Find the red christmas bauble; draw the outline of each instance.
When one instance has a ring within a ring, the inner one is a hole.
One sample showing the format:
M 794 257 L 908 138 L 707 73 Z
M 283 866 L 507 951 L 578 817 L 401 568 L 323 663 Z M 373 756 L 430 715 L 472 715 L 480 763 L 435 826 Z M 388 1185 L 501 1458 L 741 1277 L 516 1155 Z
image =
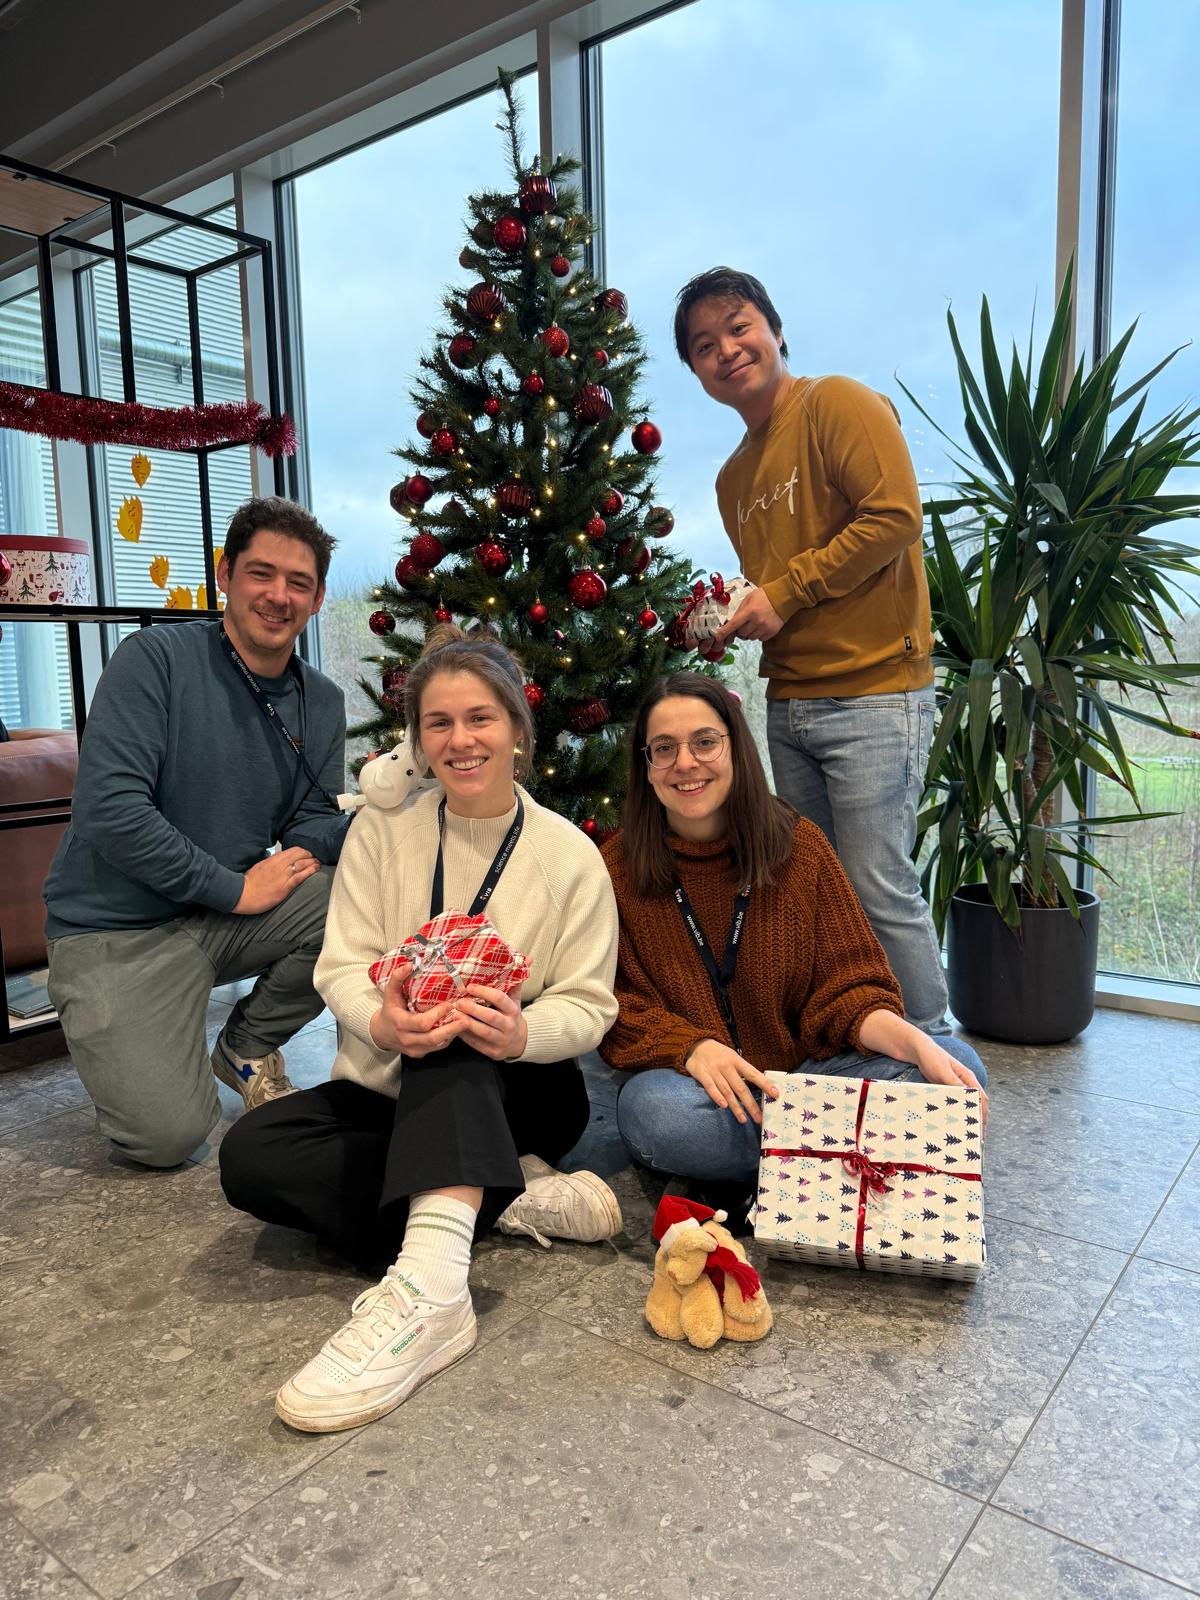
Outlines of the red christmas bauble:
M 447 608 L 443 606 L 438 606 L 433 612 L 434 620 L 441 625 L 452 622 L 452 612 Z
M 386 667 L 382 675 L 382 686 L 385 691 L 394 692 L 403 689 L 407 681 L 407 668 L 399 665 Z
M 488 283 L 478 283 L 468 293 L 466 299 L 466 309 L 471 316 L 480 321 L 490 320 L 507 308 L 507 301 L 502 291 L 498 286 Z
M 589 519 L 586 525 L 586 532 L 591 540 L 598 540 L 604 537 L 607 530 L 607 525 L 604 519 L 598 515 Z
M 521 185 L 518 197 L 518 204 L 522 212 L 531 216 L 544 215 L 554 209 L 557 199 L 555 185 L 547 176 L 535 174 L 525 179 Z
M 493 231 L 493 240 L 496 246 L 505 252 L 514 253 L 524 249 L 527 237 L 525 225 L 518 216 L 509 214 L 502 217 L 496 222 Z
M 588 384 L 580 388 L 573 405 L 573 414 L 578 421 L 589 423 L 596 423 L 611 415 L 613 408 L 612 396 L 608 389 L 600 385 Z
M 660 449 L 662 442 L 662 435 L 660 429 L 650 421 L 644 420 L 636 425 L 632 431 L 631 439 L 634 449 L 643 454 L 653 454 Z
M 502 408 L 502 403 L 499 397 L 494 395 L 488 395 L 483 403 L 483 410 L 488 417 L 493 419 L 498 416 Z
M 597 822 L 594 818 L 588 818 L 580 825 L 583 832 L 591 838 L 595 839 L 599 831 L 599 826 Z
M 602 700 L 595 698 L 572 708 L 568 718 L 574 732 L 582 733 L 593 731 L 603 726 L 609 721 L 610 713 L 607 704 Z
M 646 519 L 646 527 L 658 537 L 668 537 L 675 528 L 675 520 L 672 513 L 668 508 L 660 506 L 652 506 L 647 514 Z
M 459 442 L 457 434 L 449 428 L 439 428 L 433 433 L 430 439 L 431 452 L 436 456 L 443 457 L 451 455 L 457 450 Z
M 425 438 L 431 438 L 438 426 L 436 418 L 429 411 L 421 411 L 416 420 L 416 429 Z
M 583 610 L 590 610 L 596 608 L 603 602 L 607 592 L 607 585 L 602 577 L 596 572 L 590 569 L 584 569 L 572 575 L 567 584 L 567 594 L 572 604 Z
M 642 545 L 634 559 L 633 565 L 635 573 L 640 574 L 644 572 L 650 563 L 651 557 L 651 551 L 647 546 Z
M 531 373 L 522 380 L 522 388 L 524 392 L 532 396 L 539 396 L 545 391 L 545 381 L 539 374 Z
M 551 272 L 557 277 L 562 278 L 567 276 L 570 271 L 570 260 L 564 255 L 558 254 L 553 257 L 549 263 Z
M 478 343 L 473 336 L 466 334 L 457 334 L 451 340 L 448 347 L 448 354 L 452 363 L 461 368 L 466 368 L 474 364 L 477 359 Z
M 659 620 L 657 614 L 651 609 L 647 608 L 640 613 L 638 620 L 640 627 L 645 630 L 649 630 L 655 627 Z
M 614 312 L 623 317 L 627 314 L 628 304 L 626 296 L 620 291 L 614 288 L 607 288 L 597 296 L 595 304 L 600 308 Z
M 403 693 L 384 690 L 380 697 L 383 707 L 394 715 L 400 716 L 403 712 L 405 698 Z
M 401 513 L 411 509 L 411 503 L 408 498 L 407 489 L 407 479 L 394 484 L 389 492 L 389 503 L 394 511 Z
M 570 340 L 566 330 L 555 324 L 543 331 L 541 335 L 541 341 L 550 355 L 556 358 L 560 358 L 566 355 L 570 348 Z
M 419 473 L 411 475 L 406 481 L 404 486 L 406 498 L 411 505 L 422 506 L 427 502 L 433 493 L 433 486 L 430 480 Z
M 371 613 L 368 619 L 368 625 L 373 633 L 379 637 L 390 633 L 395 630 L 396 622 L 394 616 L 386 610 L 381 609 Z
M 606 366 L 610 358 L 606 350 L 600 349 L 593 352 L 593 360 L 597 366 Z
M 473 264 L 473 254 L 467 246 L 460 252 L 459 261 L 459 265 L 465 269 L 470 269 Z
M 426 532 L 418 535 L 411 542 L 409 553 L 414 563 L 423 571 L 429 571 L 436 567 L 445 555 L 445 548 L 441 540 L 431 533 Z
M 496 492 L 497 503 L 501 510 L 512 516 L 528 515 L 533 503 L 533 494 L 529 486 L 515 479 L 508 479 L 499 485 Z
M 544 689 L 535 683 L 529 683 L 524 686 L 524 693 L 527 703 L 532 711 L 536 712 L 540 710 L 544 704 L 546 698 Z
M 395 577 L 397 584 L 406 589 L 412 590 L 419 588 L 426 576 L 426 570 L 410 555 L 403 556 L 397 563 L 395 569 Z
M 475 555 L 480 564 L 489 575 L 501 577 L 511 564 L 511 557 L 506 547 L 496 540 L 485 540 L 475 547 Z
M 606 517 L 616 516 L 624 506 L 624 496 L 619 490 L 609 489 L 602 495 L 598 505 L 599 512 Z
M 548 609 L 543 602 L 537 601 L 528 608 L 528 616 L 530 621 L 536 625 L 544 625 L 548 619 Z

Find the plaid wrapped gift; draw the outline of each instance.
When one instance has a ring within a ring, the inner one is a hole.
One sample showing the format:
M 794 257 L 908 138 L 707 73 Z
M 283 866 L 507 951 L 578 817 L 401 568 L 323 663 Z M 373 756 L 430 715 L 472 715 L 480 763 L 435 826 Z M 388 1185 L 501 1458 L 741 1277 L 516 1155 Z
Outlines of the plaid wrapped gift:
M 398 966 L 408 961 L 414 968 L 403 986 L 407 1003 L 412 1010 L 425 1012 L 463 993 L 469 983 L 479 983 L 509 992 L 527 979 L 531 969 L 526 957 L 512 949 L 483 914 L 473 916 L 451 909 L 431 920 L 368 969 L 372 981 L 382 989 Z
M 986 1260 L 982 1184 L 982 1109 L 978 1090 L 919 1082 L 899 1082 L 799 1074 L 769 1073 L 782 1092 L 778 1100 L 763 1100 L 762 1146 L 754 1234 L 772 1256 L 811 1263 L 975 1281 Z

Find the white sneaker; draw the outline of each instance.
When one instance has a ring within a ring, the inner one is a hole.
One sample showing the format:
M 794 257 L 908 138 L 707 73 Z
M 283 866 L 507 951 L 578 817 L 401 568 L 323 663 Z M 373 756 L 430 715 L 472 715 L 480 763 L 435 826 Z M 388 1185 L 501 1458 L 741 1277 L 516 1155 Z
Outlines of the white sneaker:
M 215 1044 L 211 1058 L 212 1071 L 219 1080 L 240 1094 L 248 1110 L 295 1092 L 295 1087 L 285 1076 L 285 1062 L 281 1051 L 275 1050 L 260 1058 L 247 1058 L 239 1056 L 229 1048 L 221 1035 Z
M 527 1234 L 545 1248 L 550 1248 L 550 1236 L 584 1242 L 595 1242 L 610 1238 L 623 1228 L 623 1220 L 617 1197 L 604 1181 L 591 1172 L 561 1173 L 536 1156 L 530 1155 L 519 1158 L 526 1181 L 526 1190 L 501 1214 L 497 1225 L 504 1234 Z
M 469 1292 L 447 1306 L 415 1297 L 396 1277 L 386 1276 L 354 1301 L 350 1320 L 279 1390 L 274 1407 L 281 1419 L 295 1429 L 311 1432 L 339 1431 L 372 1422 L 400 1405 L 423 1383 L 470 1352 L 477 1340 L 476 1320 Z

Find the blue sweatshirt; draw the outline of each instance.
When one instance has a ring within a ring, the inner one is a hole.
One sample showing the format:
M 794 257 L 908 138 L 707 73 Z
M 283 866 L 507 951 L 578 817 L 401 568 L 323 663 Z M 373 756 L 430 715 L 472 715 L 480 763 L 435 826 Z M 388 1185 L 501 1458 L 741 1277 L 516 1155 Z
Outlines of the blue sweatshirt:
M 220 623 L 169 623 L 144 628 L 121 643 L 97 685 L 83 737 L 71 821 L 45 881 L 48 939 L 88 932 L 153 927 L 200 906 L 231 913 L 243 891 L 243 874 L 275 844 L 305 847 L 324 863 L 336 863 L 348 824 L 309 783 L 293 750 L 267 720 L 219 645 Z M 296 657 L 300 673 L 259 679 L 326 790 L 336 794 L 344 785 L 345 710 L 341 689 Z

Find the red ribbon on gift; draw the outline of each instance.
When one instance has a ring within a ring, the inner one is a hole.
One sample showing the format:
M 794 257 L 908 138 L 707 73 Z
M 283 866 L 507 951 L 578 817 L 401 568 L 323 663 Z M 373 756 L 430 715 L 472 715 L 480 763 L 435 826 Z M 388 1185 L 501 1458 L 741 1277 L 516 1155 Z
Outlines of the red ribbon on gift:
M 926 1173 L 959 1178 L 969 1181 L 982 1181 L 978 1172 L 959 1172 L 911 1162 L 875 1161 L 860 1145 L 861 1135 L 869 1089 L 876 1080 L 864 1079 L 861 1086 L 855 1126 L 855 1147 L 849 1150 L 837 1151 L 776 1147 L 764 1148 L 761 1155 L 777 1157 L 806 1157 L 822 1160 L 840 1160 L 848 1173 L 859 1178 L 860 1185 L 855 1244 L 855 1257 L 860 1270 L 865 1268 L 863 1245 L 868 1197 L 871 1193 L 880 1194 L 890 1192 L 891 1186 L 887 1181 L 898 1173 Z

